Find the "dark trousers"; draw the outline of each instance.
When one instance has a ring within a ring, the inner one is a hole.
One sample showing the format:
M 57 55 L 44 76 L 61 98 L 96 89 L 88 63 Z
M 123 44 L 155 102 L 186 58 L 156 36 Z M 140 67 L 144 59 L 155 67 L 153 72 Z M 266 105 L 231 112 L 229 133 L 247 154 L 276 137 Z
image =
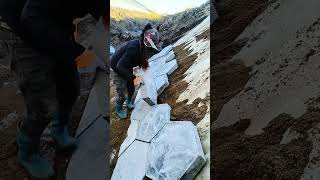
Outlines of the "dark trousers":
M 43 131 L 52 119 L 54 115 L 59 114 L 60 124 L 67 124 L 68 117 L 72 110 L 72 108 L 79 94 L 80 85 L 77 68 L 74 60 L 61 58 L 61 59 L 54 57 L 40 54 L 33 49 L 24 44 L 22 41 L 17 38 L 10 42 L 11 67 L 17 76 L 18 84 L 24 98 L 26 106 L 26 117 L 23 119 L 20 127 L 23 132 L 30 136 L 36 137 L 40 137 Z

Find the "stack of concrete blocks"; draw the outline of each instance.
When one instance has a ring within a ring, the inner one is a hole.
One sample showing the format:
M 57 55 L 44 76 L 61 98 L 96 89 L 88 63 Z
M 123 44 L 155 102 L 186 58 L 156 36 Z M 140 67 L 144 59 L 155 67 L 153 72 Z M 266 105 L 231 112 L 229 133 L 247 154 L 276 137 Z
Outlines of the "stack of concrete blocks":
M 198 133 L 196 128 L 190 121 L 170 121 L 170 115 L 171 107 L 167 104 L 157 104 L 157 98 L 169 84 L 168 76 L 175 71 L 178 67 L 172 45 L 169 45 L 160 52 L 149 59 L 150 68 L 145 71 L 140 71 L 140 76 L 145 85 L 140 88 L 135 101 L 135 108 L 132 112 L 130 119 L 131 123 L 127 133 L 127 137 L 121 145 L 118 156 L 118 161 L 112 175 L 112 180 L 141 180 L 149 178 L 155 180 L 166 180 L 193 179 L 205 163 L 205 158 Z

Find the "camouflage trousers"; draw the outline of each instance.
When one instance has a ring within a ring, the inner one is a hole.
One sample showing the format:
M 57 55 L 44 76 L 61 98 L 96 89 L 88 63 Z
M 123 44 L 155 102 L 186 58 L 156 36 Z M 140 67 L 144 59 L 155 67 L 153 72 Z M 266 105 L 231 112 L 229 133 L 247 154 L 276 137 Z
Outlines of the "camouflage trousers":
M 21 130 L 28 135 L 39 138 L 45 128 L 51 121 L 55 114 L 59 115 L 60 123 L 64 124 L 68 123 L 62 121 L 67 121 L 73 106 L 79 94 L 79 79 L 76 65 L 73 60 L 53 57 L 40 54 L 32 48 L 28 47 L 24 42 L 17 37 L 14 37 L 7 43 L 11 62 L 10 68 L 16 73 L 19 88 L 23 95 L 26 107 L 26 115 L 20 125 Z
M 116 103 L 120 105 L 122 105 L 124 102 L 128 93 L 127 86 L 127 80 L 126 80 L 118 75 L 118 74 L 111 70 L 111 77 L 113 81 L 114 86 L 115 85 L 117 93 Z

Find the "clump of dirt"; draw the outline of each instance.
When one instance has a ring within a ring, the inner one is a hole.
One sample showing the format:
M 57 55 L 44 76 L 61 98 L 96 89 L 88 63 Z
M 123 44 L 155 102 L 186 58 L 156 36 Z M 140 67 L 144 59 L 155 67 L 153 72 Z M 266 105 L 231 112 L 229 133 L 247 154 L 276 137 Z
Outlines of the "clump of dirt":
M 307 131 L 305 130 L 301 138 L 293 140 L 287 144 L 280 144 L 284 134 L 288 128 L 292 129 L 292 125 L 296 124 L 299 126 L 306 123 L 303 118 L 295 119 L 287 114 L 280 114 L 268 124 L 268 126 L 263 129 L 264 133 L 254 136 L 248 136 L 244 134 L 245 129 L 250 125 L 250 119 L 242 120 L 231 126 L 219 128 L 214 130 L 212 136 L 213 140 L 211 146 L 214 147 L 211 166 L 213 173 L 214 179 L 237 179 L 241 180 L 250 179 L 299 179 L 303 172 L 304 168 L 308 162 L 309 153 L 312 151 L 312 144 L 307 139 Z M 303 116 L 308 116 L 309 112 L 308 112 Z
M 185 120 L 189 120 L 196 124 L 203 119 L 207 110 L 207 106 L 206 104 L 209 100 L 209 96 L 203 99 L 197 98 L 191 105 L 187 104 L 188 99 L 180 102 L 176 102 L 180 94 L 183 93 L 188 86 L 188 83 L 184 80 L 183 80 L 186 76 L 184 73 L 188 70 L 197 58 L 197 54 L 190 55 L 192 51 L 185 47 L 189 44 L 184 43 L 175 47 L 174 46 L 174 50 L 179 68 L 171 74 L 169 78 L 169 82 L 175 82 L 170 84 L 170 86 L 165 89 L 163 93 L 159 97 L 159 103 L 168 103 L 172 109 L 171 110 L 171 115 L 176 119 Z M 203 106 L 198 107 L 200 102 Z M 201 34 L 205 34 L 205 32 Z

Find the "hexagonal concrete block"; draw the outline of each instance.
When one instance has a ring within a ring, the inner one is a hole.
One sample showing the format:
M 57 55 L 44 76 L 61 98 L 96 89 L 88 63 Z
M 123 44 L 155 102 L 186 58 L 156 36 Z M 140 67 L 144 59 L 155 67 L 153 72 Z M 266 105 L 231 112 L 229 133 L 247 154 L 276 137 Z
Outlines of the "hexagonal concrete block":
M 112 175 L 111 180 L 143 180 L 145 177 L 146 172 L 147 156 L 149 148 L 149 143 L 145 143 L 137 140 L 132 143 L 124 153 L 119 157 L 115 168 Z
M 151 106 L 142 99 L 140 98 L 134 105 L 135 107 L 132 112 L 131 115 L 130 120 L 134 120 L 139 121 L 145 118 L 146 114 L 146 112 L 150 112 L 152 108 L 152 106 Z
M 164 64 L 162 67 L 158 68 L 157 73 L 156 71 L 157 76 L 159 76 L 165 74 L 169 75 L 173 73 L 178 67 L 177 60 L 175 59 L 169 62 Z
M 159 95 L 163 92 L 165 88 L 169 86 L 169 83 L 167 74 L 162 74 L 164 75 L 159 76 L 155 79 L 156 83 L 156 86 L 158 95 Z
M 206 160 L 204 154 L 198 133 L 196 128 L 191 122 L 187 121 L 181 121 L 177 122 L 170 122 L 165 125 L 161 130 L 152 140 L 150 144 L 148 156 L 147 171 L 146 175 L 150 178 L 159 180 L 188 179 L 193 179 L 203 166 Z
M 133 120 L 132 120 L 127 132 L 127 136 L 123 143 L 122 143 L 120 147 L 119 154 L 118 156 L 121 156 L 123 152 L 125 152 L 126 149 L 133 143 L 136 138 L 137 131 L 138 129 L 139 121 Z
M 136 136 L 136 139 L 142 141 L 146 142 L 150 142 L 156 135 L 164 126 L 166 123 L 170 122 L 170 113 L 171 107 L 167 104 L 159 104 L 152 107 L 151 111 L 146 111 L 145 118 L 141 121 L 139 123 Z

